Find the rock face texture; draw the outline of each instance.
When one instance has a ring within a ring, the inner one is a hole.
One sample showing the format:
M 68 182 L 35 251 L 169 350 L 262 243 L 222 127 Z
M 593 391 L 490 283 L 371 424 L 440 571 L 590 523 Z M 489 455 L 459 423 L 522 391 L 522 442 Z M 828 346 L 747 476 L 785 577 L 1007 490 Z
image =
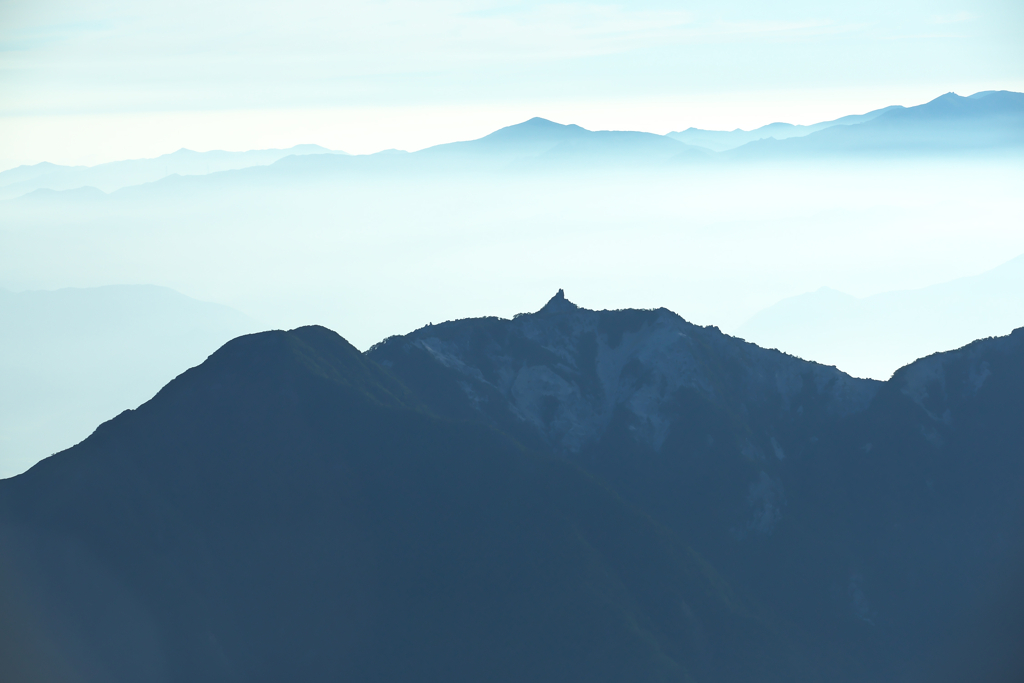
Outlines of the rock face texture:
M 559 291 L 539 312 L 505 320 L 490 318 L 458 321 L 430 326 L 403 337 L 393 337 L 374 347 L 368 354 L 424 395 L 447 399 L 430 402 L 440 410 L 465 419 L 481 418 L 566 454 L 576 454 L 602 439 L 615 422 L 624 422 L 640 444 L 660 450 L 671 430 L 687 420 L 685 401 L 698 400 L 730 413 L 748 428 L 767 415 L 753 415 L 767 406 L 771 421 L 801 421 L 805 414 L 838 417 L 866 409 L 881 383 L 853 378 L 833 368 L 757 347 L 721 333 L 717 328 L 692 325 L 668 310 L 589 311 L 575 306 Z M 740 437 L 742 449 L 785 457 L 777 436 L 764 432 Z

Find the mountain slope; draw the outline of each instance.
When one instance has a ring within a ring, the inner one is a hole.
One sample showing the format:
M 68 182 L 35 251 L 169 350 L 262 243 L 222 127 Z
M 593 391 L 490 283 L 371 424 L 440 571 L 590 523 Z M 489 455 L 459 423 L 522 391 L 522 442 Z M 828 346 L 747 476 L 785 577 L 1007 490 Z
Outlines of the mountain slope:
M 576 307 L 559 294 L 540 311 L 511 320 L 483 319 L 445 323 L 387 340 L 369 351 L 436 410 L 488 422 L 578 464 L 688 540 L 743 593 L 754 596 L 803 629 L 800 638 L 814 651 L 824 652 L 855 680 L 922 680 L 964 627 L 980 586 L 1024 547 L 1018 499 L 1024 490 L 1024 460 L 1021 455 L 1024 392 L 1016 379 L 1024 366 L 1023 332 L 913 363 L 886 383 L 853 379 L 839 371 L 750 345 L 714 330 L 691 325 L 667 311 L 587 311 Z M 1006 567 L 1018 579 L 1023 567 Z
M 849 549 L 864 617 L 901 648 L 900 664 L 905 680 L 1018 680 L 1024 664 L 1019 644 L 1024 635 L 1024 514 L 1024 420 L 1024 331 L 1023 327 L 1006 336 L 976 341 L 956 351 L 934 354 L 900 369 L 883 387 L 871 408 L 831 435 L 821 451 L 835 459 L 827 466 L 823 457 L 805 471 L 805 488 L 815 499 L 807 501 L 814 514 L 838 536 L 849 539 Z
M 661 528 L 568 463 L 533 454 L 485 426 L 434 419 L 396 379 L 329 330 L 314 327 L 238 338 L 164 388 L 152 401 L 103 425 L 85 442 L 0 485 L 0 666 L 5 680 L 155 681 L 406 680 L 429 681 L 724 681 L 808 679 L 802 659 L 777 629 L 750 611 L 700 558 Z
M 196 300 L 164 287 L 134 285 L 0 293 L 0 478 L 16 475 L 43 458 L 80 442 L 100 424 L 126 409 L 140 405 L 174 377 L 203 360 L 227 340 L 260 328 L 256 322 L 230 307 Z

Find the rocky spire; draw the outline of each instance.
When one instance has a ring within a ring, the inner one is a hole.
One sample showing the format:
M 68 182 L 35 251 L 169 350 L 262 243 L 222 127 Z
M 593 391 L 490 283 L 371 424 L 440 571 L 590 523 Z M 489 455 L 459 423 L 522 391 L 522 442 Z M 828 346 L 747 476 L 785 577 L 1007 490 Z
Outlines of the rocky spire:
M 538 313 L 551 313 L 572 311 L 578 309 L 578 306 L 567 300 L 565 297 L 563 288 L 557 292 Z

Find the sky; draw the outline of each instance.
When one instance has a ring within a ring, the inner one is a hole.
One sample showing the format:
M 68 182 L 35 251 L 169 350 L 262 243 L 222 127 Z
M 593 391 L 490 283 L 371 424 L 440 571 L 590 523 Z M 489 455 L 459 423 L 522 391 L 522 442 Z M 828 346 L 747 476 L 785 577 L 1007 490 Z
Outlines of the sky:
M 0 169 L 41 161 L 88 165 L 119 159 L 157 156 L 180 148 L 245 150 L 313 143 L 358 154 L 393 148 L 413 150 L 442 142 L 476 137 L 535 115 L 596 129 L 632 129 L 663 133 L 692 126 L 713 129 L 751 128 L 778 120 L 809 123 L 895 104 L 916 105 L 951 90 L 964 95 L 987 89 L 1024 90 L 1024 3 L 1010 0 L 865 0 L 861 2 L 758 1 L 692 2 L 528 2 L 445 0 L 250 1 L 0 0 Z

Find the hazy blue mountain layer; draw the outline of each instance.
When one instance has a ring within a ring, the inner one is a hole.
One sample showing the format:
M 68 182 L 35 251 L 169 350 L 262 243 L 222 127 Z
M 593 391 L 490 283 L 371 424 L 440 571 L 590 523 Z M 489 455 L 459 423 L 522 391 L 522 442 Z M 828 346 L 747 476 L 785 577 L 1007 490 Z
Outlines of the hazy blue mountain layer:
M 105 192 L 111 192 L 120 188 L 152 182 L 171 175 L 203 175 L 217 172 L 271 164 L 287 156 L 319 154 L 346 154 L 313 144 L 305 144 L 286 149 L 253 150 L 244 152 L 210 151 L 200 152 L 184 149 L 154 158 L 111 162 L 91 167 L 78 166 L 74 167 L 61 166 L 45 162 L 30 166 L 22 166 L 0 173 L 0 199 L 17 197 L 39 189 L 66 190 L 84 187 L 93 187 Z
M 47 163 L 0 172 L 0 199 L 39 193 L 33 200 L 55 201 L 52 191 L 93 187 L 105 192 L 157 182 L 160 188 L 199 184 L 213 189 L 231 184 L 272 185 L 296 181 L 323 181 L 341 176 L 369 181 L 395 182 L 404 177 L 422 178 L 449 175 L 477 178 L 482 174 L 593 173 L 604 170 L 645 168 L 656 172 L 720 162 L 812 160 L 822 156 L 860 159 L 971 154 L 1017 157 L 1024 148 L 1024 94 L 995 90 L 962 98 L 950 92 L 926 104 L 907 108 L 895 106 L 805 127 L 771 124 L 751 132 L 685 131 L 664 136 L 634 131 L 592 131 L 539 118 L 503 128 L 480 139 L 443 144 L 412 153 L 390 150 L 378 154 L 353 156 L 312 145 L 302 145 L 289 149 L 199 153 L 183 150 L 153 159 L 113 162 L 93 167 L 62 167 Z
M 833 364 L 856 376 L 886 379 L 902 365 L 940 349 L 954 349 L 980 337 L 1003 335 L 1024 324 L 1024 255 L 986 273 L 920 289 L 886 292 L 859 299 L 829 288 L 785 299 L 758 313 L 736 329 L 736 335 L 767 348 L 778 348 L 802 357 Z
M 153 400 L 106 423 L 86 441 L 0 484 L 0 672 L 7 681 L 556 681 L 704 681 L 813 680 L 813 669 L 779 624 L 739 596 L 687 545 L 583 472 L 562 460 L 531 452 L 485 425 L 439 420 L 388 372 L 324 328 L 310 327 L 238 338 L 164 388 Z
M 483 171 L 534 173 L 540 171 L 591 171 L 602 168 L 640 167 L 659 168 L 719 161 L 812 159 L 822 155 L 840 155 L 860 158 L 975 153 L 1018 156 L 1024 146 L 1024 94 L 1005 91 L 988 91 L 963 98 L 951 93 L 915 107 L 894 106 L 807 126 L 774 123 L 751 131 L 709 131 L 694 129 L 661 135 L 634 131 L 594 131 L 537 118 L 501 129 L 479 139 L 442 144 L 409 154 L 393 150 L 375 154 L 353 156 L 314 145 L 300 145 L 289 149 L 199 153 L 184 149 L 157 158 L 113 162 L 92 167 L 67 167 L 46 163 L 20 167 L 0 173 L 0 200 L 17 197 L 39 190 L 67 190 L 91 186 L 106 192 L 175 176 L 195 176 L 272 165 L 275 173 L 320 178 L 338 173 L 365 176 L 450 173 L 475 175 Z M 248 174 L 234 178 L 258 179 L 257 175 Z
M 924 104 L 912 107 L 891 109 L 868 121 L 854 125 L 829 127 L 805 136 L 783 140 L 765 139 L 749 143 L 726 153 L 737 159 L 779 160 L 827 155 L 843 155 L 867 158 L 891 155 L 926 155 L 967 153 L 982 154 L 1019 154 L 1024 146 L 1024 93 L 993 91 L 964 98 L 950 92 Z
M 668 136 L 683 142 L 718 152 L 725 151 L 758 140 L 769 138 L 780 140 L 793 137 L 801 137 L 826 128 L 839 125 L 852 125 L 871 120 L 888 111 L 903 108 L 897 104 L 860 115 L 847 115 L 834 120 L 808 125 L 797 125 L 781 122 L 772 123 L 749 131 L 738 129 L 730 131 L 721 131 L 692 128 L 667 134 Z
M 94 288 L 14 292 L 0 290 L 0 478 L 18 474 L 39 460 L 82 441 L 100 423 L 147 400 L 168 381 L 198 363 L 232 337 L 258 329 L 256 322 L 228 307 L 198 301 L 166 288 L 150 286 L 114 286 Z
M 701 156 L 707 152 L 662 136 L 636 131 L 591 131 L 575 125 L 561 125 L 538 117 L 525 122 L 501 129 L 478 140 L 440 145 L 415 153 L 419 158 L 449 163 L 456 162 L 470 163 L 485 157 L 489 162 L 521 169 L 537 168 L 559 163 L 580 162 L 626 163 L 633 162 L 658 163 L 689 153 Z

